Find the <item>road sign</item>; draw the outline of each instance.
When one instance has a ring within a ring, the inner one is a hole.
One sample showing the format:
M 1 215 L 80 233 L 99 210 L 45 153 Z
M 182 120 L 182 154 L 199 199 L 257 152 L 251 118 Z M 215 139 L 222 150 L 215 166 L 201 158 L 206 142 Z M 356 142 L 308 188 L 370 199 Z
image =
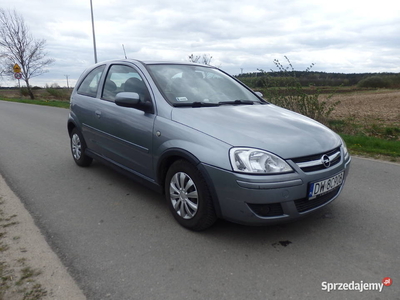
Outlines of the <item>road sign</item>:
M 14 74 L 15 73 L 20 73 L 21 71 L 21 70 L 20 66 L 16 63 L 13 67 Z
M 18 80 L 22 78 L 22 74 L 20 73 L 15 73 L 14 75 L 15 79 L 19 79 Z

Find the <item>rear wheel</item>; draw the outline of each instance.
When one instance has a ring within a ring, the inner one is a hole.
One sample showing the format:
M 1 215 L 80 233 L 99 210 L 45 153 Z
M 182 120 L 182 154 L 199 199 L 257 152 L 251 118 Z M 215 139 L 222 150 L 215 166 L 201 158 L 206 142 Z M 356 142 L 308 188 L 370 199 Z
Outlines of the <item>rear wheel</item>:
M 191 230 L 198 231 L 204 230 L 214 224 L 217 219 L 209 190 L 207 185 L 200 171 L 187 161 L 183 160 L 179 160 L 172 164 L 167 173 L 165 184 L 165 194 L 168 205 L 174 217 L 180 225 Z
M 80 132 L 77 128 L 74 128 L 71 133 L 71 135 L 70 142 L 72 155 L 74 160 L 76 164 L 80 166 L 85 167 L 89 166 L 92 162 L 93 159 L 85 154 L 86 146 L 86 144 L 81 133 Z

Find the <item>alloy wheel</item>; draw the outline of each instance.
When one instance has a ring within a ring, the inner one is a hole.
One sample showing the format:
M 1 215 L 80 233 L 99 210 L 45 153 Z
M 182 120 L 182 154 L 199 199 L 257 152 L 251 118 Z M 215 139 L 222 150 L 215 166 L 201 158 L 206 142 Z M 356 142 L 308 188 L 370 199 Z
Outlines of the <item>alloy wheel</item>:
M 72 154 L 75 159 L 75 160 L 79 160 L 81 158 L 82 150 L 82 145 L 79 137 L 78 134 L 74 133 L 71 139 Z
M 198 191 L 196 186 L 194 182 L 189 175 L 183 172 L 178 172 L 171 178 L 170 185 L 170 199 L 173 207 L 176 213 L 181 217 L 185 219 L 192 219 L 196 215 L 198 208 Z

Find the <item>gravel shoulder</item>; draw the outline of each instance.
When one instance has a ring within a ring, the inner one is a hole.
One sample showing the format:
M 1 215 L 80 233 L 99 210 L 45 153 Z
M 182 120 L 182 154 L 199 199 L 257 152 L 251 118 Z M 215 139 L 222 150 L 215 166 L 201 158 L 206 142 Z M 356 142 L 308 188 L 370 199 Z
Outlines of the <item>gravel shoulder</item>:
M 49 300 L 61 300 L 65 299 L 72 300 L 82 300 L 86 298 L 67 271 L 57 256 L 50 247 L 35 224 L 30 214 L 25 208 L 18 197 L 13 193 L 7 185 L 3 177 L 0 176 L 0 280 L 0 300 L 38 299 Z

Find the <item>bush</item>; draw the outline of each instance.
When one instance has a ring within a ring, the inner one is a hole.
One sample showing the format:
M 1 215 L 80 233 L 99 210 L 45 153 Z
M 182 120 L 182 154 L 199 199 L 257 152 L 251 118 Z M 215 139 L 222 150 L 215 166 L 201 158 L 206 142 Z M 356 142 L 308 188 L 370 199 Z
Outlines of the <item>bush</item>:
M 393 88 L 398 88 L 396 89 L 400 88 L 400 74 L 396 74 L 398 75 L 391 76 L 390 79 L 390 87 Z
M 386 88 L 390 87 L 391 83 L 389 79 L 387 77 L 379 76 L 369 76 L 371 77 L 367 77 L 359 81 L 358 86 L 362 88 Z
M 53 97 L 57 99 L 63 100 L 67 100 L 69 99 L 69 95 L 68 94 L 64 89 L 58 88 L 46 88 L 46 92 Z
M 270 102 L 277 105 L 299 113 L 324 123 L 328 121 L 330 115 L 334 110 L 336 106 L 340 103 L 339 101 L 333 102 L 326 101 L 332 98 L 333 94 L 327 97 L 327 100 L 319 100 L 320 92 L 317 88 L 314 93 L 310 94 L 306 93 L 300 81 L 297 77 L 293 67 L 289 59 L 285 56 L 289 66 L 285 68 L 278 60 L 274 60 L 274 62 L 279 71 L 279 77 L 276 78 L 271 76 L 268 77 L 266 89 L 263 89 L 264 97 Z M 312 68 L 313 64 L 305 71 L 307 72 Z
M 20 89 L 20 93 L 22 96 L 27 97 L 29 96 L 29 93 L 28 88 L 24 87 L 23 87 L 21 88 Z

